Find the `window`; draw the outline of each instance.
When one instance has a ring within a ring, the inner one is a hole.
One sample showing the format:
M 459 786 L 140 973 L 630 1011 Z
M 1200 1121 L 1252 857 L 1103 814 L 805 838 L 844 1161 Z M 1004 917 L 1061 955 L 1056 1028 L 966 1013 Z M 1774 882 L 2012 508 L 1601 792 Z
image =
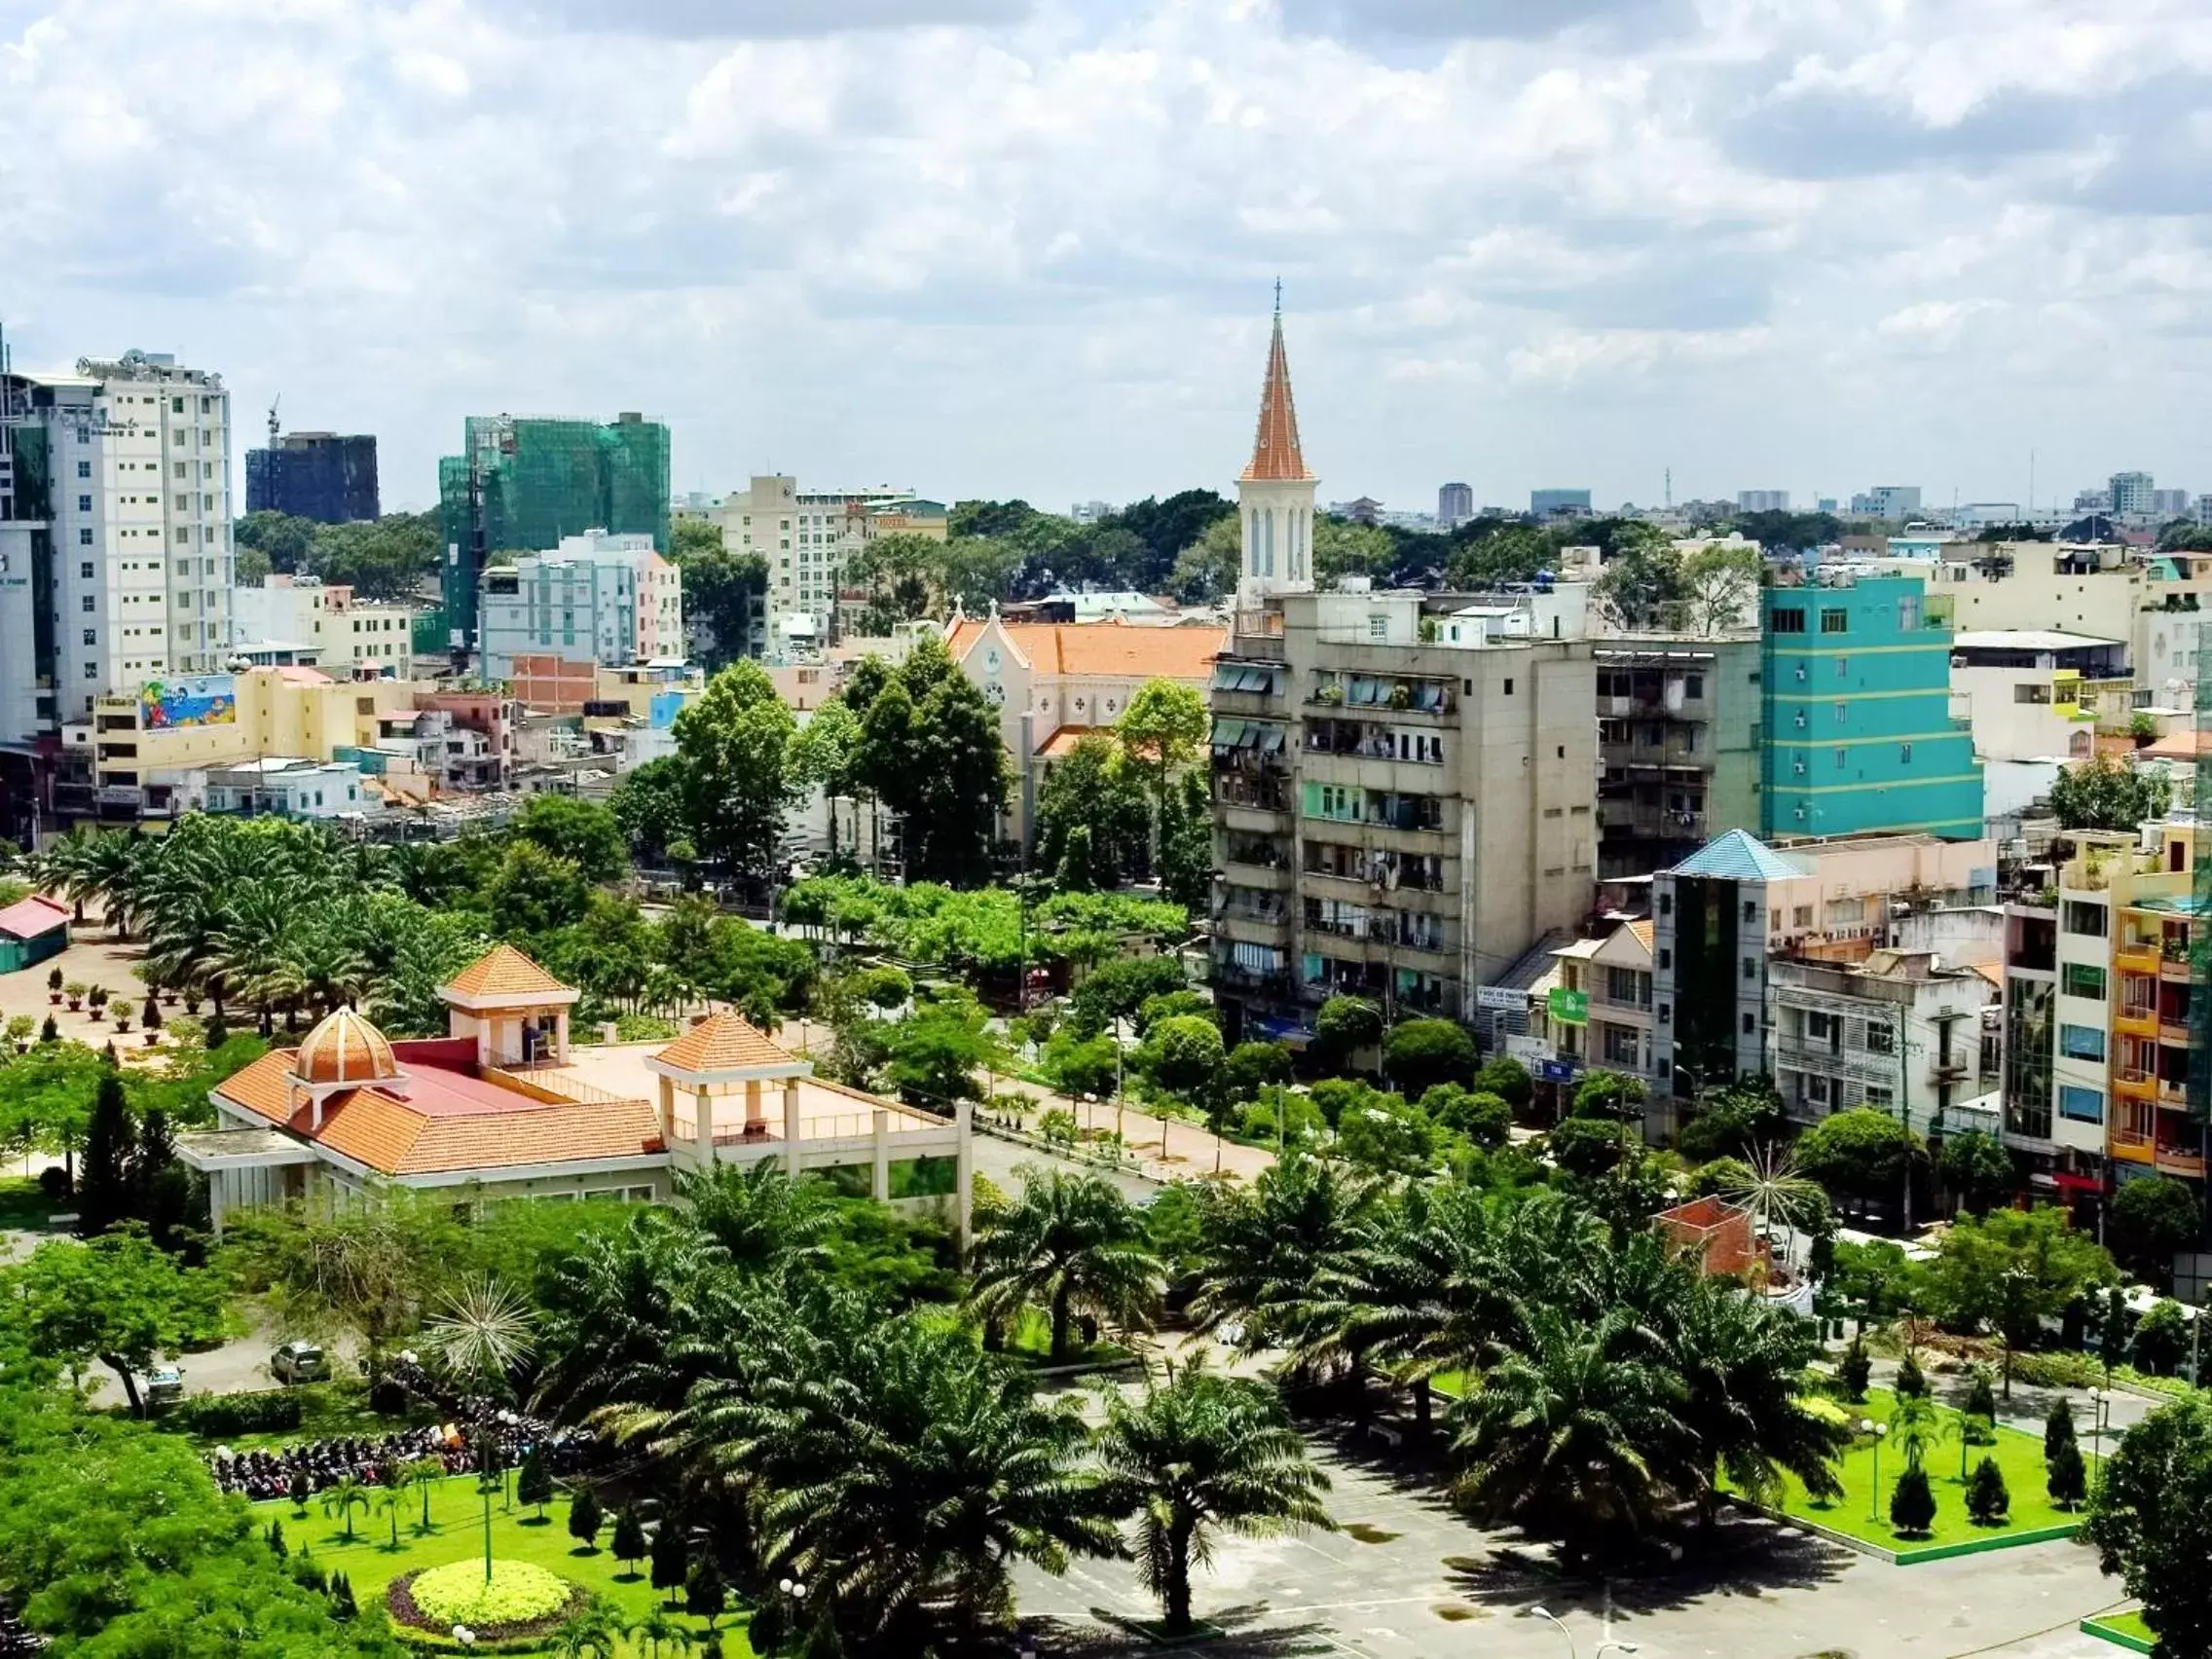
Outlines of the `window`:
M 1702 674 L 1691 674 L 1684 677 L 1684 695 L 1690 699 L 1702 699 L 1705 694 Z
M 1743 907 L 1743 922 L 1748 925 L 1755 925 L 1758 919 L 1758 905 L 1756 901 L 1745 901 Z
M 89 680 L 97 680 L 99 672 L 98 664 L 94 662 L 86 662 L 84 677 Z
M 1743 1035 L 1748 1036 L 1753 1035 L 1755 1030 L 1754 1016 L 1747 1012 L 1741 1015 L 1741 1030 Z
M 90 461 L 81 460 L 76 462 L 77 470 L 77 477 L 81 480 L 88 480 L 92 476 Z
M 1792 906 L 1792 927 L 1798 930 L 1809 930 L 1813 922 L 1813 907 L 1808 904 Z
M 1842 680 L 1848 678 L 1848 667 L 1849 659 L 1845 656 L 1837 656 L 1834 661 L 1837 680 Z
M 93 545 L 93 533 L 90 528 L 79 530 L 79 537 L 80 545 L 89 546 Z
M 1840 1022 L 1835 1015 L 1817 1011 L 1808 1011 L 1804 1017 L 1804 1034 L 1807 1042 L 1836 1045 L 1840 1038 Z
M 1387 631 L 1387 615 L 1374 615 L 1369 618 L 1370 640 L 1375 641 L 1382 641 L 1386 639 Z
M 1864 1093 L 1864 1103 L 1868 1108 L 1887 1109 L 1894 1104 L 1894 1091 L 1890 1087 L 1881 1085 L 1867 1085 Z
M 1848 610 L 1840 608 L 1823 608 L 1820 616 L 1820 630 L 1823 635 L 1842 634 L 1848 632 Z
M 1838 769 L 1844 768 L 1847 763 L 1847 751 L 1840 746 L 1833 750 L 1833 765 Z
M 92 509 L 92 498 L 88 494 L 81 494 L 77 499 L 79 513 L 90 513 Z
M 1849 706 L 1848 702 L 1839 700 L 1833 704 L 1834 721 L 1839 725 L 1847 724 Z
M 2106 1034 L 2101 1028 L 2063 1023 L 2060 1027 L 2060 1052 L 2068 1057 L 2102 1063 L 2106 1054 Z
M 1888 1025 L 1869 1021 L 1865 1028 L 1865 1048 L 1870 1052 L 1884 1054 L 1894 1053 L 1896 1050 L 1896 1034 L 1894 1028 Z
M 1503 680 L 1503 695 L 1510 696 L 1514 694 L 1514 680 L 1509 677 Z
M 2108 929 L 2108 911 L 2104 905 L 2088 902 L 2069 901 L 2062 907 L 2062 929 L 2069 934 L 2097 938 L 2107 937 Z
M 92 646 L 96 645 L 96 629 L 87 628 L 82 631 L 82 642 L 87 646 Z
M 2107 977 L 2105 969 L 2095 965 L 2069 961 L 2063 965 L 2061 989 L 2064 994 L 2101 1002 L 2107 998 Z
M 1899 748 L 1899 758 L 1900 764 L 1908 764 L 1912 761 L 1913 750 L 1913 745 L 1909 742 L 1901 742 Z
M 81 609 L 86 612 L 91 612 L 94 610 L 96 605 L 95 596 L 88 594 L 81 598 Z
M 80 578 L 86 580 L 91 580 L 94 578 L 95 572 L 95 565 L 90 561 L 80 562 Z
M 1801 634 L 1805 632 L 1805 612 L 1801 608 L 1789 607 L 1777 607 L 1770 614 L 1770 631 L 1777 634 Z
M 2104 1120 L 2104 1095 L 2099 1089 L 2064 1083 L 2058 1085 L 2058 1112 L 2062 1118 L 2089 1124 L 2101 1124 Z

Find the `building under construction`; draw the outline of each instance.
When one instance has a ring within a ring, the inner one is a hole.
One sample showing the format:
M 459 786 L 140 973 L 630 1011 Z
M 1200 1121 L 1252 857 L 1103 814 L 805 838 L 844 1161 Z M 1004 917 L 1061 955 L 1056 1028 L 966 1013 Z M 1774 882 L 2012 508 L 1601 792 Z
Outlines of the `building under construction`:
M 372 521 L 380 516 L 377 441 L 374 435 L 299 431 L 272 437 L 271 447 L 246 453 L 247 512 L 274 511 L 327 524 Z
M 498 556 L 554 549 L 564 537 L 592 530 L 650 535 L 660 553 L 669 551 L 671 468 L 668 427 L 635 413 L 622 413 L 610 424 L 535 417 L 470 417 L 465 424 L 463 453 L 440 460 L 440 518 L 445 556 L 441 576 L 451 643 L 456 654 L 477 651 L 479 573 Z

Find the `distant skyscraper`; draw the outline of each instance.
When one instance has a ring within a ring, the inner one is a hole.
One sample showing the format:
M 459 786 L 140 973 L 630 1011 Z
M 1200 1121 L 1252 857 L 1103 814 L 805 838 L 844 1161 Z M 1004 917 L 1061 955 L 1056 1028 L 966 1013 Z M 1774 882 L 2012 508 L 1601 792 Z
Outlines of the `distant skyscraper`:
M 274 511 L 329 524 L 369 521 L 380 516 L 377 441 L 373 435 L 296 431 L 278 437 L 271 448 L 248 451 L 246 461 L 247 512 Z
M 2130 471 L 2116 473 L 2110 478 L 2109 485 L 2112 511 L 2118 514 L 2149 514 L 2154 511 L 2154 477 L 2150 472 Z
M 2187 516 L 2191 510 L 2191 493 L 2186 489 L 2158 489 L 2152 492 L 2153 511 L 2162 517 Z
M 1877 486 L 1868 491 L 1853 495 L 1851 508 L 1852 514 L 1889 520 L 1903 520 L 1921 511 L 1921 488 L 1916 486 Z
M 1744 490 L 1737 494 L 1737 509 L 1743 512 L 1787 512 L 1789 506 L 1789 492 L 1786 490 Z
M 1440 527 L 1447 532 L 1474 517 L 1474 501 L 1471 486 L 1464 482 L 1447 482 L 1439 488 L 1437 515 Z
M 668 552 L 670 525 L 670 452 L 667 426 L 625 412 L 610 424 L 540 418 L 471 417 L 465 422 L 463 454 L 440 459 L 440 514 L 445 552 L 442 591 L 454 648 L 475 650 L 480 574 L 495 553 L 547 552 L 565 537 L 592 530 L 651 535 L 656 551 Z
M 1530 494 L 1530 514 L 1540 517 L 1561 513 L 1589 513 L 1592 503 L 1592 492 L 1588 489 L 1550 488 L 1532 490 Z
M 1838 510 L 1838 498 L 1825 497 L 1817 497 L 1816 511 L 1832 514 Z

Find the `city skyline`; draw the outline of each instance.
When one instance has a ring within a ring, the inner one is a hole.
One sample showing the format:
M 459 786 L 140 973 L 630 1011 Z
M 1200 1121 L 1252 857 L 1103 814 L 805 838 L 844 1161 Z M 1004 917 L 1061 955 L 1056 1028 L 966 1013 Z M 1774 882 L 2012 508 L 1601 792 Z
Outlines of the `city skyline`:
M 1323 496 L 1421 511 L 1444 480 L 1467 480 L 1479 504 L 1518 504 L 1532 487 L 1589 487 L 1599 507 L 1687 498 L 1785 488 L 1798 506 L 1893 481 L 1919 485 L 1928 503 L 2026 499 L 2062 505 L 2124 469 L 2204 489 L 2188 395 L 2212 355 L 2191 308 L 2212 272 L 2189 159 L 2185 111 L 2212 73 L 2212 27 L 2183 5 L 2144 0 L 2083 24 L 2054 5 L 2010 8 L 2004 53 L 1986 53 L 1975 6 L 1926 7 L 1871 35 L 1850 20 L 1571 6 L 1556 30 L 1510 5 L 1459 8 L 1461 37 L 1407 0 L 1147 9 L 1124 16 L 982 0 L 888 7 L 636 5 L 607 23 L 569 2 L 326 7 L 277 19 L 227 0 L 138 23 L 77 0 L 0 0 L 0 133 L 21 168 L 0 181 L 0 313 L 25 370 L 144 347 L 224 374 L 242 438 L 277 395 L 300 425 L 378 434 L 388 505 L 427 507 L 463 416 L 500 410 L 604 419 L 632 408 L 671 425 L 676 490 L 722 493 L 773 469 L 842 487 L 890 481 L 947 498 L 1022 496 L 1044 506 L 1230 484 L 1278 274 Z

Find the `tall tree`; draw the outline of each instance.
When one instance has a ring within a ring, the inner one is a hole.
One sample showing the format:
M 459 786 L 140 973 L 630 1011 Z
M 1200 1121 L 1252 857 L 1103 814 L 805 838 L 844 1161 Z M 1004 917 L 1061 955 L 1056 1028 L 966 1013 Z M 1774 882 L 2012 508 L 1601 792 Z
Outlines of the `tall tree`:
M 862 733 L 856 762 L 856 779 L 903 821 L 906 876 L 973 887 L 988 879 L 997 826 L 1007 798 L 1008 764 L 995 712 L 935 639 L 925 639 L 895 670 L 877 671 L 878 691 L 858 671 L 843 692 L 861 713 Z
M 2061 769 L 2050 788 L 2050 802 L 2061 828 L 2132 831 L 2145 823 L 2163 816 L 2170 801 L 2170 788 L 2164 772 L 2154 768 L 2140 771 L 2108 755 L 2099 755 Z
M 685 767 L 687 816 L 692 835 L 702 854 L 734 872 L 761 876 L 774 870 L 791 793 L 787 760 L 795 719 L 759 665 L 742 660 L 722 670 L 709 683 L 705 694 L 678 715 L 673 733 Z
M 1133 693 L 1114 731 L 1125 758 L 1146 780 L 1154 801 L 1156 846 L 1167 812 L 1169 782 L 1195 760 L 1207 737 L 1209 719 L 1202 694 L 1186 683 L 1155 677 Z
M 2212 1651 L 2212 1576 L 2203 1567 L 2212 1551 L 2212 1407 L 2199 1398 L 2163 1406 L 2127 1433 L 2106 1462 L 2093 1491 L 2083 1537 L 2098 1549 L 2102 1570 L 2121 1576 L 2127 1593 L 2143 1602 L 2143 1619 L 2156 1637 L 2155 1659 L 2183 1659 Z
M 2039 1341 L 2045 1321 L 2056 1317 L 2078 1295 L 2118 1280 L 2112 1259 L 2094 1239 L 2074 1230 L 2065 1211 L 2052 1205 L 2023 1211 L 2004 1210 L 1959 1220 L 1943 1235 L 1934 1271 L 1935 1288 L 1950 1318 L 1966 1326 L 1988 1325 L 2000 1339 L 2004 1351 L 2003 1381 L 2009 1398 L 2015 1349 Z
M 83 1161 L 76 1193 L 80 1232 L 88 1235 L 99 1235 L 133 1213 L 131 1168 L 136 1147 L 135 1129 L 120 1074 L 112 1066 L 105 1069 L 99 1079 L 85 1138 Z
M 1161 1603 L 1167 1634 L 1180 1635 L 1192 1629 L 1192 1570 L 1210 1565 L 1216 1535 L 1268 1536 L 1302 1528 L 1335 1530 L 1320 1498 L 1329 1487 L 1272 1390 L 1253 1381 L 1217 1375 L 1193 1364 L 1169 1369 L 1135 1398 L 1119 1391 L 1109 1395 L 1099 1450 L 1116 1506 L 1134 1511 L 1138 1568 L 1146 1586 Z
M 1096 1313 L 1126 1330 L 1147 1324 L 1163 1287 L 1160 1261 L 1153 1251 L 1141 1217 L 1116 1188 L 1099 1176 L 1054 1171 L 1029 1173 L 1019 1200 L 999 1215 L 976 1247 L 971 1306 L 981 1318 L 1004 1324 L 1031 1306 L 1044 1309 L 1050 1321 L 1051 1360 L 1066 1360 L 1074 1316 Z

